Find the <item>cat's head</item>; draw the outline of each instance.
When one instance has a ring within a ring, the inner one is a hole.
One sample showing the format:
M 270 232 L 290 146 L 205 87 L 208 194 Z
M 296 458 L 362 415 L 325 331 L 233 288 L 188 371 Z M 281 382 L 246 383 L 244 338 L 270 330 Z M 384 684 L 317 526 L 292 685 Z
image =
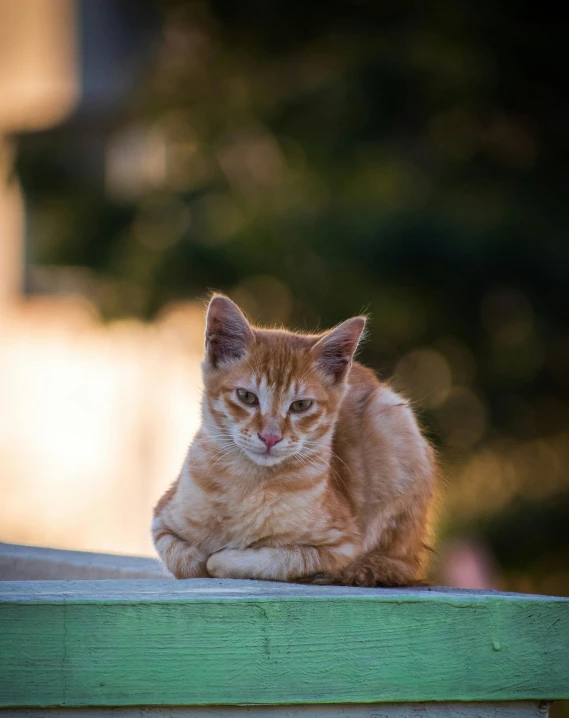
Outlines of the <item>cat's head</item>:
M 208 306 L 205 341 L 206 355 L 203 363 L 204 389 L 204 409 L 213 434 L 218 436 L 222 445 L 232 441 L 250 461 L 262 466 L 272 466 L 295 455 L 301 461 L 308 459 L 330 438 L 345 391 L 352 359 L 365 325 L 365 317 L 354 317 L 322 335 L 304 335 L 282 330 L 270 330 L 253 327 L 234 303 L 226 297 L 215 295 Z

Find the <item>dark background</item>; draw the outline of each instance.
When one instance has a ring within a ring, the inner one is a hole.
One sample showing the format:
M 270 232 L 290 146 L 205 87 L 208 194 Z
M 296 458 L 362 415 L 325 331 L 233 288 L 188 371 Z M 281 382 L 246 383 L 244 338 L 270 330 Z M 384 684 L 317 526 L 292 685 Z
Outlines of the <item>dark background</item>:
M 284 2 L 87 2 L 80 3 L 82 97 L 75 116 L 51 131 L 18 136 L 16 170 L 25 192 L 28 215 L 27 289 L 31 293 L 83 292 L 109 321 L 129 315 L 151 320 L 172 300 L 203 298 L 212 288 L 228 292 L 258 321 L 315 331 L 365 310 L 373 321 L 360 358 L 409 394 L 441 455 L 444 496 L 438 520 L 438 545 L 459 537 L 487 551 L 500 588 L 564 595 L 569 594 L 569 266 L 567 188 L 569 101 L 566 80 L 566 26 L 552 4 L 500 2 Z

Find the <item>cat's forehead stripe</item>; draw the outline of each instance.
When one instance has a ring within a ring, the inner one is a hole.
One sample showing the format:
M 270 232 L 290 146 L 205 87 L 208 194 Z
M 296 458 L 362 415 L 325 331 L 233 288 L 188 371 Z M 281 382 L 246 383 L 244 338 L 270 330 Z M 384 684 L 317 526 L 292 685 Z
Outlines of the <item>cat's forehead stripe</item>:
M 255 376 L 255 383 L 260 394 L 266 395 L 278 393 L 282 395 L 299 392 L 298 388 L 299 384 L 297 376 L 302 367 L 299 366 L 299 362 L 294 360 L 294 356 L 278 356 L 272 363 L 270 361 L 260 365 Z
M 270 409 L 270 402 L 271 394 L 267 377 L 263 376 L 258 380 L 258 397 L 261 410 L 262 413 L 267 413 Z

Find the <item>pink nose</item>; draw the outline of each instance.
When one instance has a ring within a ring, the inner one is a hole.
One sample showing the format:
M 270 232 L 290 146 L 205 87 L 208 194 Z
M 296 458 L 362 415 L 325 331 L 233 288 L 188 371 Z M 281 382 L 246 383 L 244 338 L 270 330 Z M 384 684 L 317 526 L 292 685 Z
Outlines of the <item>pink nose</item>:
M 263 433 L 259 433 L 258 436 L 265 444 L 268 451 L 276 444 L 282 440 L 282 436 L 275 434 Z

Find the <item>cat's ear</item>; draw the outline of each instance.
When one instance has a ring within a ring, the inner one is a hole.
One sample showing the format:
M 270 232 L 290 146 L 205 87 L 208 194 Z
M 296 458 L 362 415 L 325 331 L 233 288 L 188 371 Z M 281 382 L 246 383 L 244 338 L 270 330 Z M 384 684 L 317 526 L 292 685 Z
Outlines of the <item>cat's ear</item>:
M 349 319 L 327 333 L 313 346 L 312 351 L 316 356 L 316 363 L 323 372 L 331 377 L 335 382 L 339 381 L 346 375 L 351 363 L 366 324 L 366 318 L 361 316 Z
M 243 358 L 254 339 L 254 334 L 246 318 L 236 304 L 226 297 L 216 294 L 211 300 L 208 307 L 206 321 L 205 344 L 206 356 L 210 363 L 215 367 Z

